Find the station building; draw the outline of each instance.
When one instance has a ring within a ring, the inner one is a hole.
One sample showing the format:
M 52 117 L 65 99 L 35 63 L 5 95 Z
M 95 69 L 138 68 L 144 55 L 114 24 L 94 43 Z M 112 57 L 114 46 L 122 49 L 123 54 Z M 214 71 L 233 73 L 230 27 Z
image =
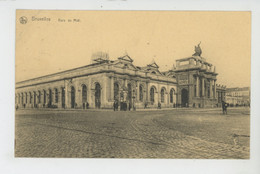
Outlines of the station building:
M 109 60 L 106 53 L 101 53 L 95 54 L 92 64 L 77 68 L 40 77 L 19 82 L 16 83 L 15 92 L 15 99 L 16 105 L 20 108 L 62 108 L 66 109 L 73 108 L 83 109 L 87 106 L 90 108 L 112 108 L 114 101 L 130 103 L 133 108 L 143 108 L 146 106 L 149 108 L 156 108 L 160 102 L 161 108 L 170 107 L 215 107 L 225 99 L 225 86 L 216 85 L 217 75 L 215 67 L 206 61 L 206 59 L 200 56 L 201 52 L 199 45 L 195 49 L 195 53 L 190 57 L 176 60 L 176 66 L 169 71 L 161 72 L 158 65 L 154 61 L 143 68 L 133 64 L 133 59 L 128 55 L 120 57 L 115 60 Z
M 114 61 L 101 58 L 95 59 L 95 63 L 85 66 L 61 72 L 24 81 L 16 83 L 16 103 L 18 107 L 41 108 L 53 107 L 62 108 L 84 108 L 88 105 L 91 108 L 112 108 L 115 100 L 129 103 L 137 108 L 143 108 L 145 104 L 149 107 L 157 107 L 159 102 L 161 103 L 161 107 L 172 107 L 176 102 L 176 96 L 177 84 L 176 79 L 162 74 L 159 70 L 159 66 L 154 62 L 144 67 L 138 67 L 133 64 L 133 59 L 127 55 L 126 55 Z

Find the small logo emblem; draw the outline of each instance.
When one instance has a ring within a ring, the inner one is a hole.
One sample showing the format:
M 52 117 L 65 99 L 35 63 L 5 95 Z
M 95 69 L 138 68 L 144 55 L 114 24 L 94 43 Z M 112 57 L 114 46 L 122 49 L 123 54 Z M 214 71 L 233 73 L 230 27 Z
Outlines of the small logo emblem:
M 19 18 L 21 24 L 26 24 L 27 22 L 27 17 L 23 16 Z

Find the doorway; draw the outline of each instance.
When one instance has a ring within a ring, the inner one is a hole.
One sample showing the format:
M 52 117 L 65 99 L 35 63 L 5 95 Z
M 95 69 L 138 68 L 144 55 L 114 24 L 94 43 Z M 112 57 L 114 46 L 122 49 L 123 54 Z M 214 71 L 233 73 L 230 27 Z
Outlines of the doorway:
M 182 89 L 181 94 L 181 99 L 182 107 L 188 107 L 188 90 L 186 89 Z

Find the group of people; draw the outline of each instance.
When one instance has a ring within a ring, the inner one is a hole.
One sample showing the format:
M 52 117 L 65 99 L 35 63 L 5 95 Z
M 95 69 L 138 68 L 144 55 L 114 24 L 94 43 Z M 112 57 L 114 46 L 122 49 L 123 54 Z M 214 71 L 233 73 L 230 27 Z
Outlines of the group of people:
M 113 104 L 113 108 L 115 112 L 116 111 L 119 109 L 122 111 L 126 111 L 129 110 L 130 112 L 131 109 L 135 110 L 135 106 L 134 105 L 133 107 L 131 102 L 118 102 L 116 99 Z

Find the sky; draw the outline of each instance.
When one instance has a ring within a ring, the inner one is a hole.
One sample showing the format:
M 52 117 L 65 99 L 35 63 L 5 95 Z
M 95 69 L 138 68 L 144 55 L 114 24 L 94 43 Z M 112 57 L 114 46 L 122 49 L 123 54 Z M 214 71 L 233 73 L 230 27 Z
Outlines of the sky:
M 201 42 L 202 55 L 207 61 L 215 66 L 218 74 L 217 83 L 229 87 L 241 87 L 250 86 L 251 40 L 251 12 L 205 12 L 157 11 L 60 11 L 16 10 L 16 16 L 17 20 L 16 25 L 16 82 L 86 65 L 91 63 L 91 58 L 92 54 L 98 51 L 103 51 L 108 53 L 111 60 L 114 60 L 121 56 L 127 54 L 133 59 L 136 66 L 145 66 L 154 60 L 159 66 L 161 71 L 165 71 L 171 69 L 177 59 L 188 57 L 194 53 L 194 46 Z M 27 18 L 26 24 L 21 24 L 19 19 L 23 16 Z

